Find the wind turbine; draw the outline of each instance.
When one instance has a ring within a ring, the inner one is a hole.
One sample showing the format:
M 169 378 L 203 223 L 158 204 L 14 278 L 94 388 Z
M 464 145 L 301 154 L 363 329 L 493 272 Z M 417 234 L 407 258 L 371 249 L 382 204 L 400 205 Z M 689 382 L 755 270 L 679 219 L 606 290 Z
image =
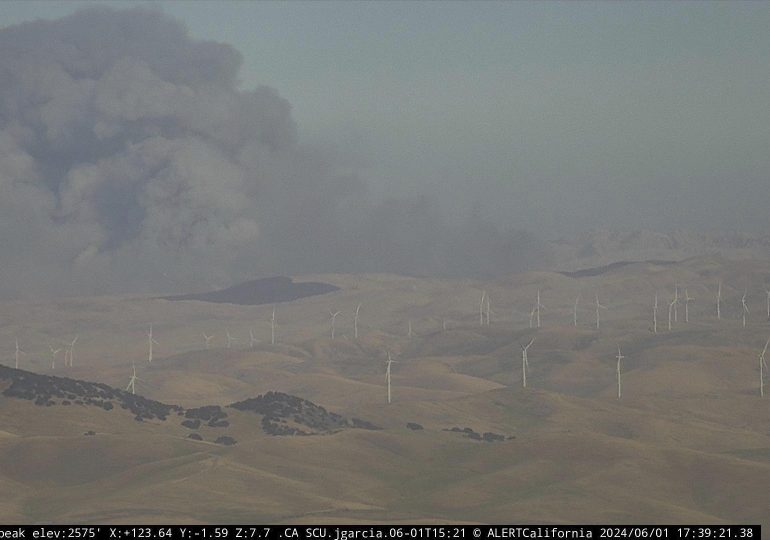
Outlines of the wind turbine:
M 540 315 L 540 309 L 546 307 L 541 303 L 540 296 L 540 289 L 537 290 L 537 295 L 536 312 L 537 328 L 540 328 L 541 324 Z
M 621 353 L 620 347 L 618 344 L 618 353 L 616 357 L 617 359 L 617 377 L 618 397 L 619 401 L 621 398 L 621 360 L 625 358 Z
M 482 293 L 479 310 L 479 314 L 480 318 L 479 321 L 479 325 L 482 326 L 484 325 L 484 310 L 486 295 L 486 290 L 483 290 Z
M 160 345 L 153 337 L 153 328 L 150 324 L 148 335 L 148 344 L 149 348 L 148 357 L 148 362 L 152 364 L 153 356 L 153 345 Z
M 19 347 L 18 339 L 16 339 L 15 344 L 16 348 L 15 349 L 15 368 L 19 370 L 19 358 L 20 354 L 26 354 L 20 346 Z
M 250 328 L 249 333 L 250 338 L 249 347 L 252 348 L 253 348 L 256 343 L 258 343 L 258 341 L 254 336 L 253 332 Z
M 658 300 L 658 295 L 656 291 L 654 299 L 653 318 L 653 331 L 656 335 L 657 333 L 657 322 Z
M 238 341 L 237 339 L 231 336 L 228 330 L 226 330 L 226 348 L 230 349 L 232 346 L 232 344 Z
M 745 289 L 741 300 L 742 306 L 742 324 L 745 329 L 746 323 L 746 316 L 749 312 L 749 310 L 746 304 L 746 301 L 747 289 Z
M 447 328 L 446 321 L 447 320 L 442 318 L 442 331 L 446 332 Z
M 533 323 L 535 315 L 536 310 L 533 306 L 533 308 L 530 313 L 529 324 L 529 328 L 533 328 Z
M 573 312 L 573 323 L 574 327 L 577 327 L 577 314 L 578 304 L 581 297 L 580 293 L 579 293 L 576 298 L 574 305 Z
M 340 313 L 340 311 L 334 312 L 330 311 L 331 321 L 331 339 L 334 340 L 335 336 L 335 322 L 336 318 Z
M 65 368 L 68 364 L 71 368 L 73 365 L 73 356 L 74 347 L 78 339 L 79 335 L 76 335 L 72 341 L 69 345 L 65 350 L 65 357 L 64 362 Z M 67 360 L 69 356 L 69 365 Z
M 599 329 L 600 327 L 600 308 L 603 309 L 607 309 L 607 307 L 601 304 L 600 303 L 598 297 L 598 293 L 596 293 L 595 298 L 596 320 L 596 328 Z
M 52 346 L 48 346 L 51 352 L 52 358 L 51 370 L 55 370 L 55 360 L 57 355 L 61 350 L 61 348 L 54 349 Z
M 678 289 L 678 285 L 675 284 L 675 294 L 674 298 L 673 307 L 674 322 L 678 322 L 678 316 L 677 305 L 679 304 Z
M 528 348 L 534 343 L 534 338 L 532 338 L 529 343 L 525 346 L 520 344 L 522 351 L 522 384 L 525 389 L 527 385 L 526 377 L 528 366 Z
M 214 336 L 213 335 L 209 336 L 204 331 L 203 334 L 202 334 L 205 341 L 205 347 L 207 350 L 210 349 L 210 344 L 211 340 Z
M 360 302 L 356 308 L 354 316 L 354 337 L 357 341 L 358 337 L 358 325 L 359 311 L 361 306 Z
M 412 338 L 413 334 L 412 328 L 412 324 L 411 320 L 408 320 L 408 337 Z
M 398 361 L 393 361 L 389 350 L 387 354 L 388 356 L 386 372 L 387 392 L 388 403 L 391 404 L 391 364 Z
M 668 330 L 671 331 L 672 327 L 672 312 L 677 301 L 676 297 L 669 303 L 668 316 Z
M 490 327 L 490 311 L 491 313 L 490 304 L 490 299 L 489 295 L 487 295 L 486 300 L 485 314 L 486 318 L 486 325 Z
M 275 345 L 275 313 L 276 309 L 274 305 L 272 312 L 272 315 L 270 320 L 271 324 L 271 345 Z
M 760 384 L 760 396 L 764 398 L 764 371 L 768 369 L 765 359 L 765 355 L 770 344 L 770 339 L 769 337 L 761 354 L 759 356 Z
M 685 322 L 688 323 L 689 321 L 689 302 L 693 301 L 696 299 L 694 298 L 689 296 L 687 288 L 685 288 L 685 299 L 684 297 L 685 303 Z
M 718 284 L 718 287 L 716 303 L 716 308 L 717 316 L 718 320 L 721 320 L 721 299 L 722 281 L 720 280 Z
M 132 375 L 128 384 L 126 388 L 126 392 L 130 390 L 132 394 L 135 394 L 135 383 L 137 380 L 141 380 L 136 375 L 136 368 L 134 363 L 132 361 Z

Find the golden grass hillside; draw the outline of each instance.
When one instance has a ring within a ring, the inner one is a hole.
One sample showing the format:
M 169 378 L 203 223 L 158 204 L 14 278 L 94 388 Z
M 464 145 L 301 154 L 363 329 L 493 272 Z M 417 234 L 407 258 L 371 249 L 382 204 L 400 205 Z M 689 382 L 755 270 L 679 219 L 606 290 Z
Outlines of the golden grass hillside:
M 228 409 L 229 428 L 200 428 L 204 441 L 190 440 L 178 417 L 138 423 L 129 412 L 84 406 L 39 406 L 25 400 L 0 396 L 0 519 L 6 522 L 481 522 L 768 523 L 770 472 L 770 397 L 759 397 L 759 354 L 770 334 L 765 290 L 770 264 L 760 260 L 732 261 L 710 255 L 673 264 L 635 263 L 587 277 L 572 277 L 556 272 L 528 272 L 490 281 L 422 279 L 388 275 L 314 275 L 305 279 L 330 283 L 342 290 L 276 305 L 277 344 L 270 344 L 271 305 L 241 306 L 133 297 L 72 298 L 49 303 L 5 303 L 0 311 L 0 341 L 6 343 L 3 364 L 14 365 L 14 339 L 22 344 L 21 369 L 126 387 L 133 362 L 137 368 L 137 394 L 187 408 L 232 403 L 274 390 L 308 399 L 338 414 L 369 420 L 383 430 L 347 429 L 315 436 L 272 436 L 262 431 L 260 414 Z M 73 367 L 51 369 L 49 346 L 61 347 L 78 335 Z M 686 324 L 683 304 L 677 305 L 677 320 L 668 331 L 668 306 L 676 287 L 694 297 Z M 522 387 L 521 345 L 531 340 L 527 389 Z M 530 314 L 538 289 L 542 297 L 541 328 L 530 328 Z M 490 324 L 479 325 L 482 290 L 490 296 Z M 392 403 L 387 403 L 385 362 L 392 353 Z M 156 341 L 153 363 L 148 363 L 146 331 L 151 323 Z M 493 443 L 471 439 L 463 429 L 503 436 Z M 617 347 L 622 349 L 622 399 L 617 399 Z M 232 447 L 213 444 L 214 434 L 222 432 L 238 440 Z M 715 318 L 715 294 L 719 280 L 722 284 L 722 321 Z M 750 311 L 745 329 L 739 316 L 745 289 Z M 658 333 L 652 331 L 653 297 L 659 294 Z M 330 336 L 330 312 L 338 311 L 334 341 Z M 356 340 L 352 318 L 357 304 L 361 304 Z M 604 306 L 596 329 L 595 295 Z M 239 340 L 226 348 L 225 331 Z M 578 297 L 578 325 L 573 327 L 573 310 Z M 207 350 L 202 333 L 214 336 Z M 259 341 L 250 347 L 250 330 Z

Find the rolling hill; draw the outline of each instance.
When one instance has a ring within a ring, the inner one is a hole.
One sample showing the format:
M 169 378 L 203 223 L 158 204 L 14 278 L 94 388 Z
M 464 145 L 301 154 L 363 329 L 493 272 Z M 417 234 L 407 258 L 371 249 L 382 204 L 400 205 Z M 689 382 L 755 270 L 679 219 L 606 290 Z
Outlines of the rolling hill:
M 373 522 L 714 523 L 739 522 L 768 524 L 766 487 L 770 481 L 770 406 L 759 395 L 758 356 L 770 333 L 764 288 L 770 264 L 760 259 L 734 261 L 720 256 L 701 256 L 674 263 L 640 262 L 577 275 L 546 271 L 519 273 L 488 281 L 429 279 L 377 274 L 306 276 L 339 289 L 277 306 L 277 344 L 270 344 L 270 307 L 130 297 L 77 298 L 48 303 L 8 303 L 0 311 L 0 338 L 7 344 L 18 338 L 25 351 L 18 370 L 0 367 L 0 517 L 7 522 L 122 522 Z M 51 370 L 48 345 L 65 344 L 80 335 L 73 368 Z M 668 331 L 668 305 L 676 285 L 694 297 L 686 324 L 683 305 Z M 542 328 L 530 328 L 530 310 L 539 289 L 543 300 Z M 479 325 L 479 302 L 484 289 L 491 300 L 491 325 Z M 521 345 L 531 340 L 527 388 L 521 388 Z M 391 405 L 386 400 L 385 359 L 394 355 Z M 132 361 L 138 366 L 137 397 L 124 392 Z M 146 358 L 147 325 L 152 324 L 157 343 L 152 364 Z M 751 312 L 745 329 L 740 320 L 740 298 L 746 289 Z M 722 320 L 715 318 L 714 297 L 717 283 L 723 281 Z M 617 347 L 622 349 L 622 399 L 617 399 Z M 653 295 L 660 297 L 657 334 L 652 331 Z M 594 296 L 607 306 L 596 329 Z M 330 339 L 330 312 L 339 310 L 335 340 Z M 352 314 L 361 306 L 358 339 L 353 334 Z M 222 338 L 226 330 L 241 340 L 228 349 Z M 201 333 L 215 336 L 207 350 Z M 14 363 L 12 349 L 3 364 Z M 572 323 L 577 299 L 578 325 Z M 249 345 L 249 330 L 259 341 Z

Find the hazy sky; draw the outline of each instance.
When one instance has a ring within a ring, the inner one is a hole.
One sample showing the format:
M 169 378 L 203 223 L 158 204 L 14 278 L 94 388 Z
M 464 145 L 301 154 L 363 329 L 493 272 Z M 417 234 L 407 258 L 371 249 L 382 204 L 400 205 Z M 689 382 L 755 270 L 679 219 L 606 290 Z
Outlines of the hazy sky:
M 185 290 L 267 274 L 324 271 L 383 271 L 455 275 L 500 273 L 532 265 L 538 242 L 511 229 L 526 229 L 542 240 L 584 229 L 721 229 L 767 233 L 770 220 L 770 2 L 274 2 L 5 2 L 0 3 L 0 259 L 4 271 L 0 296 L 43 291 Z
M 757 229 L 770 224 L 770 118 L 770 3 L 706 2 L 535 2 L 340 2 L 217 2 L 151 2 L 187 24 L 193 37 L 230 43 L 243 54 L 242 88 L 266 83 L 289 101 L 302 138 L 316 138 L 336 147 L 344 161 L 378 192 L 433 192 L 450 202 L 477 204 L 510 224 L 557 233 L 580 227 L 701 227 L 705 225 Z M 75 11 L 83 2 L 2 2 L 3 25 L 39 17 L 52 18 Z

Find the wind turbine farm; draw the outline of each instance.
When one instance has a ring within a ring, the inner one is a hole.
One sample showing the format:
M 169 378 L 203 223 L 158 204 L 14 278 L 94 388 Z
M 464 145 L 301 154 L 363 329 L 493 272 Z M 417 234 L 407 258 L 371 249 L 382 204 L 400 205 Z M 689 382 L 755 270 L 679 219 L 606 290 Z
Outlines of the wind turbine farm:
M 685 305 L 684 324 L 658 334 L 650 331 L 649 299 L 672 282 L 687 283 L 689 289 L 709 286 L 697 273 L 710 260 L 697 258 L 664 267 L 642 262 L 589 277 L 572 277 L 553 270 L 516 274 L 482 284 L 505 316 L 479 326 L 479 312 L 467 308 L 477 283 L 386 275 L 315 275 L 302 278 L 333 284 L 339 291 L 282 303 L 287 340 L 279 345 L 272 342 L 272 328 L 253 329 L 253 320 L 272 320 L 274 304 L 243 306 L 134 297 L 79 299 L 79 361 L 66 371 L 67 376 L 106 383 L 134 395 L 189 408 L 212 404 L 221 406 L 274 391 L 299 396 L 346 416 L 360 417 L 382 428 L 378 431 L 323 436 L 312 446 L 336 453 L 339 444 L 356 446 L 368 438 L 377 446 L 393 439 L 419 453 L 439 445 L 450 445 L 446 463 L 459 465 L 481 451 L 484 474 L 496 474 L 509 458 L 552 440 L 593 445 L 609 456 L 633 442 L 624 452 L 666 452 L 686 461 L 695 447 L 726 475 L 751 471 L 759 490 L 767 466 L 761 458 L 737 457 L 770 446 L 770 436 L 761 430 L 770 413 L 760 406 L 768 367 L 745 344 L 751 335 L 766 336 L 765 322 L 748 320 L 736 328 L 717 318 L 712 306 Z M 90 427 L 68 414 L 73 408 L 26 406 L 13 397 L 0 397 L 7 411 L 28 419 L 29 426 L 48 425 L 42 416 L 49 412 L 65 419 L 71 437 L 88 430 L 133 442 L 147 436 L 166 438 L 185 453 L 201 442 L 188 442 L 189 428 L 158 421 L 135 422 L 130 415 L 117 423 L 88 420 Z M 634 498 L 611 505 L 618 521 L 639 517 L 699 515 L 701 520 L 718 521 L 726 516 L 751 515 L 763 520 L 743 494 L 726 506 L 687 502 L 670 490 L 641 492 L 659 502 L 642 513 Z M 18 303 L 9 306 L 4 315 L 24 329 L 25 343 L 39 343 L 43 338 L 71 343 L 73 329 L 54 330 L 57 320 L 73 310 L 74 300 L 59 302 L 62 311 L 29 309 Z M 230 428 L 207 428 L 216 440 L 217 429 L 238 441 L 221 456 L 236 452 L 223 463 L 259 463 L 262 458 L 239 457 L 239 447 L 280 449 L 298 457 L 305 452 L 288 438 L 261 435 L 242 418 Z M 613 298 L 613 309 L 605 312 L 597 292 L 593 308 L 602 310 L 599 328 L 574 326 L 575 300 L 578 291 L 594 288 Z M 549 290 L 549 324 L 530 328 L 529 315 L 516 310 L 540 290 Z M 761 276 L 762 266 L 743 265 L 741 277 L 726 278 L 722 290 L 740 301 L 745 291 L 735 285 L 747 275 Z M 495 443 L 476 442 L 451 431 L 456 425 L 513 438 Z M 384 510 L 370 511 L 368 520 L 390 520 L 406 514 L 374 488 Z M 355 338 L 355 316 L 344 320 L 338 315 L 364 305 L 376 305 Z M 23 368 L 48 374 L 51 368 L 30 345 Z M 437 500 L 429 507 L 416 506 L 423 515 L 445 520 L 453 511 Z M 300 499 L 282 503 L 287 512 L 313 512 L 319 505 Z M 163 354 L 137 368 L 151 341 L 164 343 Z M 232 341 L 215 345 L 206 329 L 225 325 Z M 540 515 L 525 498 L 512 497 L 509 502 L 534 520 Z M 156 322 L 141 349 L 133 338 L 149 316 Z M 380 480 L 348 460 L 356 481 L 377 485 Z M 578 485 L 579 476 L 544 491 L 536 500 L 546 502 L 558 496 L 559 486 Z M 562 455 L 542 472 L 562 462 L 592 468 L 586 457 Z M 486 511 L 463 511 L 467 519 L 502 519 L 492 507 Z M 114 314 L 111 328 L 125 328 L 125 332 L 99 331 L 107 308 Z M 74 507 L 63 506 L 59 519 L 84 519 Z M 180 506 L 158 502 L 168 516 L 185 516 Z M 614 377 L 601 367 L 609 352 L 616 356 Z M 736 429 L 733 419 L 757 408 L 747 425 Z M 12 366 L 16 349 L 13 334 L 4 333 Z M 403 329 L 405 317 L 421 330 L 410 338 Z M 597 519 L 611 519 L 597 504 L 589 514 Z M 393 385 L 394 353 L 399 353 L 398 386 Z M 250 341 L 240 346 L 232 336 L 249 332 Z M 596 489 L 608 489 L 613 480 L 594 479 Z M 386 396 L 382 397 L 382 359 L 387 358 L 385 369 Z M 538 471 L 534 453 L 522 466 Z M 353 515 L 340 508 L 332 513 L 343 521 Z M 0 450 L 20 443 L 0 438 Z M 17 420 L 11 423 L 18 434 L 28 431 Z M 128 504 L 130 515 L 141 516 L 139 507 Z M 419 432 L 403 428 L 408 423 L 424 426 Z M 719 262 L 727 277 L 733 262 Z M 651 472 L 658 482 L 679 482 Z M 690 423 L 694 414 L 710 427 Z M 115 409 L 100 414 L 122 418 Z M 472 480 L 461 475 L 457 480 L 461 486 Z M 170 468 L 171 479 L 185 473 Z M 133 366 L 126 382 L 126 360 Z M 538 362 L 528 363 L 536 347 Z M 107 510 L 107 500 L 93 504 Z M 751 306 L 750 287 L 744 302 Z M 257 514 L 267 519 L 280 514 Z

